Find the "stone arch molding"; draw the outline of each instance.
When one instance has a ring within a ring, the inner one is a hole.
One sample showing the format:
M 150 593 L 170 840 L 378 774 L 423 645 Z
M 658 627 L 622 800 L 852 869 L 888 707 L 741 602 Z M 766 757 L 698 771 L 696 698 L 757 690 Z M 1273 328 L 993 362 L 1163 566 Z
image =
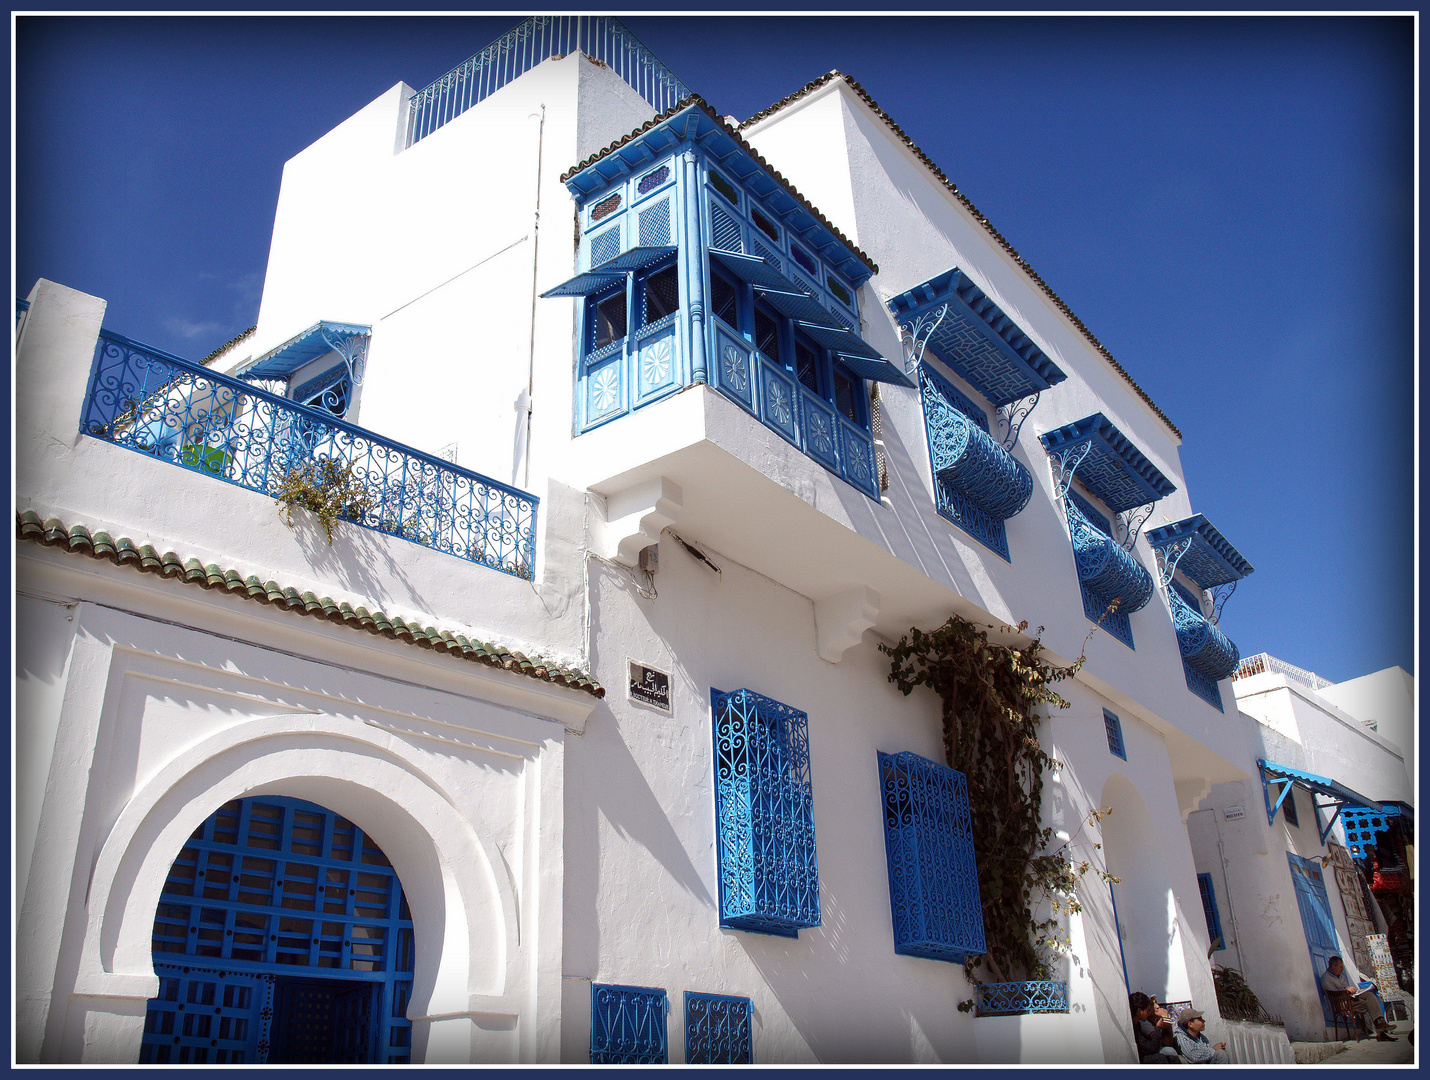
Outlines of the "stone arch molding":
M 509 960 L 517 948 L 517 904 L 509 879 L 493 872 L 497 853 L 492 842 L 474 829 L 450 797 L 390 735 L 320 715 L 301 716 L 301 729 L 291 714 L 250 720 L 185 749 L 155 774 L 128 802 L 105 839 L 91 877 L 87 926 L 76 993 L 149 998 L 159 989 L 151 958 L 153 915 L 172 862 L 191 833 L 225 801 L 251 796 L 286 795 L 313 801 L 354 821 L 379 844 L 403 882 L 414 924 L 416 960 L 409 1017 L 433 1019 L 469 1013 L 473 996 L 502 997 L 507 991 Z

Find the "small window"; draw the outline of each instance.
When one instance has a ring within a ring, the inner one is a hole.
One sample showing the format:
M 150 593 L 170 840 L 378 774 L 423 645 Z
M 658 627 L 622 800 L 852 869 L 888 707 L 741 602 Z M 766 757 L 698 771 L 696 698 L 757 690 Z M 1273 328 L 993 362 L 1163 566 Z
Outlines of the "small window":
M 774 241 L 780 240 L 780 234 L 777 226 L 767 217 L 757 209 L 752 207 L 751 212 L 753 224 Z
M 592 340 L 592 350 L 599 349 L 625 337 L 627 329 L 625 289 L 621 289 L 594 305 L 594 322 Z
M 657 988 L 593 984 L 591 988 L 591 1023 L 590 1062 L 594 1064 L 666 1064 L 668 1059 L 666 1021 L 668 1004 L 666 990 Z
M 820 379 L 820 355 L 818 349 L 812 345 L 801 335 L 797 335 L 795 343 L 796 373 L 799 380 L 803 385 L 816 395 L 821 394 Z
M 733 328 L 738 328 L 738 289 L 728 278 L 712 269 L 711 276 L 711 309 L 713 314 Z
M 617 193 L 610 196 L 593 207 L 591 217 L 593 223 L 599 221 L 617 210 L 621 205 L 621 195 Z
M 1104 708 L 1103 712 L 1107 739 L 1110 752 L 1125 761 L 1127 758 L 1120 721 L 1117 715 Z
M 842 368 L 836 365 L 833 375 L 834 389 L 834 403 L 837 411 L 853 423 L 857 424 L 861 423 L 861 395 L 859 391 L 860 382 Z
M 670 170 L 668 166 L 662 166 L 641 178 L 637 188 L 638 194 L 644 194 L 654 189 L 664 183 L 670 175 Z
M 685 1043 L 687 1064 L 752 1064 L 751 1003 L 749 998 L 690 992 L 685 992 Z
M 1298 812 L 1296 806 L 1294 785 L 1290 787 L 1282 804 L 1283 818 L 1288 825 L 1299 828 Z
M 643 290 L 643 298 L 642 325 L 649 325 L 674 312 L 679 305 L 677 269 L 674 264 L 650 274 L 644 279 Z
M 831 274 L 827 279 L 827 283 L 830 290 L 841 302 L 848 306 L 853 306 L 852 296 L 842 283 Z
M 755 341 L 756 347 L 777 365 L 781 364 L 780 343 L 780 320 L 761 305 L 757 305 L 754 313 Z
M 722 176 L 712 170 L 709 175 L 711 184 L 717 191 L 734 205 L 739 206 L 738 192 L 735 187 Z
M 818 274 L 817 265 L 813 258 L 808 253 L 798 246 L 792 243 L 790 247 L 792 257 L 798 265 L 817 278 Z
M 1201 873 L 1197 876 L 1209 937 L 1209 944 L 1212 951 L 1226 948 L 1220 925 L 1211 873 Z

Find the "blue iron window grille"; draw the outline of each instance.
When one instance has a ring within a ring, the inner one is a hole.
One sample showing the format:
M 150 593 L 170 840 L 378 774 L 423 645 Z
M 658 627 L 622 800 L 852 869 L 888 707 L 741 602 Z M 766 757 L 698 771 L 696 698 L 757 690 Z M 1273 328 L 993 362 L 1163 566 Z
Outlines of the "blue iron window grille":
M 274 497 L 291 469 L 327 459 L 349 465 L 371 502 L 356 524 L 423 543 L 427 546 L 525 579 L 534 576 L 537 497 L 341 420 L 326 407 L 314 408 L 102 330 L 81 420 L 81 433 Z M 255 364 L 256 378 L 268 376 Z
M 1111 634 L 1130 648 L 1135 648 L 1129 614 L 1143 608 L 1152 596 L 1153 584 L 1151 576 L 1138 560 L 1112 540 L 1110 521 L 1077 492 L 1069 489 L 1066 494 L 1066 510 L 1085 614 L 1089 620 L 1100 623 Z M 1118 600 L 1116 611 L 1108 611 L 1114 599 Z
M 962 772 L 907 751 L 892 755 L 878 752 L 895 953 L 960 963 L 967 957 L 987 951 L 966 781 Z
M 590 1060 L 591 1064 L 666 1064 L 668 1059 L 667 1014 L 669 1008 L 665 989 L 601 984 L 593 984 L 591 988 L 591 1029 Z
M 205 821 L 185 843 L 166 880 L 154 920 L 153 955 L 161 991 L 148 1004 L 139 1063 L 408 1062 L 411 1051 L 411 1025 L 405 1016 L 413 979 L 413 928 L 399 880 L 382 851 L 355 824 L 317 805 L 293 798 L 255 797 L 227 803 Z
M 684 994 L 685 1014 L 685 1056 L 687 1064 L 752 1064 L 751 1002 L 749 998 L 690 992 Z
M 715 764 L 716 832 L 721 926 L 796 938 L 799 929 L 821 925 L 821 916 L 806 713 L 745 689 L 724 693 L 712 689 Z
M 1108 746 L 1111 753 L 1125 761 L 1127 757 L 1121 727 L 1120 718 L 1105 707 L 1103 713 Z
M 1030 472 L 988 434 L 988 421 L 983 410 L 924 362 L 917 367 L 938 513 L 1006 560 L 1010 559 L 1004 521 L 1020 512 L 1029 502 L 1033 486 Z
M 1198 873 L 1197 878 L 1209 936 L 1209 946 L 1213 951 L 1225 948 L 1225 945 L 1219 918 L 1212 877 L 1211 873 Z
M 1068 1013 L 1067 983 L 1059 981 L 1026 981 L 978 985 L 975 992 L 976 1015 L 980 1017 L 1016 1015 L 1035 1013 Z

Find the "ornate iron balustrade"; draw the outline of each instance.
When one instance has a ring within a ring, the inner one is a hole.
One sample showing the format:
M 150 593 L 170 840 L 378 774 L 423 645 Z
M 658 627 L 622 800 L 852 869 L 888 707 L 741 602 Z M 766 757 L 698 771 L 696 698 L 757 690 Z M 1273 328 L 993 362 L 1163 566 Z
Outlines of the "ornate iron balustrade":
M 590 1060 L 591 1064 L 666 1064 L 668 1059 L 666 1024 L 668 1003 L 665 989 L 593 984 L 591 988 L 591 1029 Z
M 1188 604 L 1175 589 L 1169 592 L 1174 624 L 1183 660 L 1188 665 L 1195 668 L 1214 681 L 1224 679 L 1237 669 L 1240 659 L 1238 648 L 1218 627 Z
M 1120 597 L 1119 614 L 1126 614 L 1140 610 L 1151 598 L 1154 586 L 1152 576 L 1141 563 L 1087 517 L 1075 497 L 1067 501 L 1067 513 L 1080 581 L 1089 591 L 1108 600 Z
M 433 132 L 545 60 L 578 51 L 604 63 L 649 103 L 658 115 L 689 95 L 690 90 L 631 33 L 619 19 L 611 16 L 533 16 L 409 99 L 407 141 L 409 147 Z
M 1333 685 L 1329 680 L 1325 680 L 1314 673 L 1289 664 L 1274 657 L 1267 653 L 1260 653 L 1243 659 L 1237 669 L 1231 676 L 1234 680 L 1268 672 L 1281 674 L 1314 690 L 1318 690 Z
M 359 524 L 526 579 L 534 574 L 536 497 L 340 420 L 324 410 L 311 408 L 115 334 L 101 332 L 81 422 L 82 433 L 274 497 L 291 470 L 327 459 L 342 464 L 367 497 L 368 508 L 352 520 Z
M 980 1017 L 1018 1015 L 1033 1013 L 1068 1013 L 1067 983 L 1059 981 L 1028 981 L 979 985 L 976 989 L 976 1015 Z
M 796 938 L 798 928 L 819 926 L 821 918 L 806 713 L 745 689 L 723 694 L 712 693 L 716 764 L 716 828 L 721 926 Z
M 960 963 L 968 956 L 985 953 L 986 946 L 966 779 L 960 771 L 909 752 L 891 755 L 878 753 L 883 800 L 884 824 L 896 953 Z
M 687 1064 L 752 1064 L 751 999 L 686 991 L 685 996 L 685 1043 Z

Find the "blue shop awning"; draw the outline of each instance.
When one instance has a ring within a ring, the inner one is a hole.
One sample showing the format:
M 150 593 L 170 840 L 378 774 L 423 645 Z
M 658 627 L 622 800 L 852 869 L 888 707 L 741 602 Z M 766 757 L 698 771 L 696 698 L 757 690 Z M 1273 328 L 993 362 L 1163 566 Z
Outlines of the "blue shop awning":
M 1127 437 L 1100 412 L 1041 435 L 1041 440 L 1048 452 L 1071 460 L 1083 443 L 1089 444 L 1087 452 L 1076 468 L 1076 476 L 1093 495 L 1102 501 L 1116 514 L 1155 501 L 1177 490 L 1175 485 L 1157 469 Z
M 241 377 L 281 378 L 291 375 L 310 362 L 338 349 L 340 343 L 354 336 L 368 336 L 371 331 L 370 325 L 320 321 L 252 362 L 237 373 Z
M 890 299 L 887 304 L 906 331 L 922 317 L 937 323 L 925 341 L 928 347 L 997 407 L 1036 394 L 1066 379 L 1066 375 L 964 272 L 954 267 Z
M 1381 803 L 1364 796 L 1333 779 L 1258 758 L 1257 762 L 1263 781 L 1263 788 L 1269 823 L 1274 820 L 1276 812 L 1287 797 L 1293 786 L 1300 786 L 1313 793 L 1322 795 L 1333 801 L 1326 803 L 1314 803 L 1319 824 L 1319 810 L 1333 808 L 1335 812 L 1320 828 L 1320 838 L 1324 843 L 1343 808 L 1369 811 L 1379 814 L 1386 810 Z M 1279 794 L 1273 803 L 1270 791 L 1271 787 L 1280 787 Z
M 588 296 L 618 282 L 629 272 L 640 270 L 673 254 L 676 249 L 672 246 L 639 246 L 630 249 L 541 293 L 541 298 Z
M 1150 530 L 1145 534 L 1153 549 L 1163 549 L 1189 538 L 1190 544 L 1177 562 L 1177 568 L 1204 590 L 1239 580 L 1253 572 L 1254 568 L 1202 514 L 1197 515 Z

